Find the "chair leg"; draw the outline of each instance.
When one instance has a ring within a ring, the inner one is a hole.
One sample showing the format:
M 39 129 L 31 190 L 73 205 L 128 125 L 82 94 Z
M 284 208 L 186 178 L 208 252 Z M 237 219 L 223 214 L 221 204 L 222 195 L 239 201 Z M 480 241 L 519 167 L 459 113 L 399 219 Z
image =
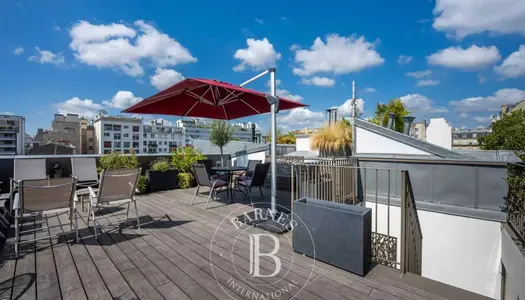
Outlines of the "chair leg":
M 97 229 L 96 216 L 95 218 L 94 206 L 93 208 L 90 204 L 89 209 L 90 210 L 93 223 L 94 235 L 96 240 L 97 239 L 98 241 Z M 89 221 L 89 217 L 88 215 L 88 219 Z
M 193 196 L 191 203 L 191 205 L 193 205 L 196 195 L 197 195 L 200 188 L 200 186 L 197 186 L 196 190 Z
M 19 236 L 19 225 L 18 210 L 16 210 L 15 213 L 15 256 L 17 259 L 18 255 L 18 246 L 20 237 Z
M 261 186 L 259 186 L 260 195 L 263 196 L 263 194 Z
M 215 183 L 216 183 L 215 181 L 210 189 L 210 192 L 208 198 L 208 199 L 205 206 L 205 210 L 207 210 L 208 205 L 213 193 L 215 189 Z
M 140 224 L 139 215 L 137 207 L 137 203 L 136 200 L 133 200 L 135 209 L 137 224 L 137 228 L 140 229 Z
M 254 205 L 252 201 L 252 197 L 251 188 L 249 188 L 247 189 L 248 193 L 247 192 L 248 196 L 248 197 L 252 207 L 252 209 L 254 209 Z
M 74 211 L 74 221 L 75 225 L 76 239 L 77 245 L 79 242 L 79 237 L 78 224 L 78 220 L 77 215 L 78 213 L 76 209 Z
M 129 202 L 128 205 L 126 215 L 126 223 L 129 217 L 129 213 L 131 202 Z

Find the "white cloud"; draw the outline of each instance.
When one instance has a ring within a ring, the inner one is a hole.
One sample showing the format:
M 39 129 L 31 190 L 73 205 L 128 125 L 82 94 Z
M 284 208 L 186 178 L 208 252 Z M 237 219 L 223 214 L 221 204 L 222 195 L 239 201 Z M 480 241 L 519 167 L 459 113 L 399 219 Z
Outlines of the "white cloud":
M 276 79 L 276 87 L 280 85 L 282 81 L 280 79 Z M 270 81 L 269 79 L 266 83 L 266 86 L 269 87 L 270 87 Z
M 416 79 L 420 79 L 431 76 L 432 75 L 432 71 L 428 70 L 424 71 L 418 71 L 405 73 L 406 76 L 411 77 Z
M 61 65 L 65 63 L 65 59 L 62 53 L 54 53 L 50 51 L 46 50 L 42 50 L 38 47 L 35 47 L 38 53 L 38 55 L 31 56 L 27 59 L 30 61 L 37 62 L 43 64 L 47 63 L 57 65 Z
M 418 87 L 431 86 L 435 86 L 439 84 L 441 82 L 438 80 L 426 79 L 424 80 L 418 80 L 416 84 Z
M 308 127 L 311 128 L 316 128 L 321 127 L 323 123 L 326 115 L 322 112 L 318 112 L 312 111 L 307 108 L 296 108 L 291 110 L 286 114 L 279 114 L 278 119 L 278 125 L 285 125 L 286 128 L 293 129 Z
M 484 76 L 480 74 L 477 75 L 478 79 L 478 82 L 481 84 L 487 81 L 487 78 Z
M 57 25 L 54 25 L 53 28 L 54 31 L 61 31 L 61 27 Z
M 155 88 L 159 90 L 163 90 L 185 79 L 182 74 L 172 69 L 157 68 L 155 74 L 150 77 L 150 82 Z
M 364 93 L 372 93 L 376 92 L 376 89 L 372 87 L 369 87 L 365 88 L 361 91 Z
M 325 77 L 321 77 L 315 76 L 316 77 L 308 78 L 303 78 L 301 81 L 301 83 L 308 85 L 313 85 L 323 87 L 333 87 L 335 84 L 335 79 L 333 79 Z
M 299 66 L 293 69 L 294 74 L 302 76 L 309 76 L 316 73 L 322 73 L 345 74 L 358 71 L 383 64 L 384 60 L 379 53 L 375 51 L 375 43 L 367 42 L 364 36 L 358 37 L 355 35 L 348 37 L 343 37 L 336 34 L 331 34 L 326 37 L 326 43 L 318 36 L 309 50 L 303 49 L 295 49 L 295 61 Z
M 492 116 L 477 116 L 473 117 L 473 119 L 474 120 L 478 123 L 488 123 L 492 121 Z
M 338 107 L 338 113 L 340 116 L 347 117 L 351 117 L 352 115 L 352 99 L 347 99 L 342 105 Z M 357 100 L 356 98 L 357 116 L 358 116 L 364 113 L 364 101 L 362 98 L 358 98 Z
M 496 73 L 507 78 L 515 78 L 520 77 L 525 75 L 525 45 L 521 45 L 517 51 L 512 53 L 503 61 L 501 65 L 495 67 Z
M 437 0 L 434 10 L 435 19 L 432 27 L 438 31 L 446 32 L 450 36 L 458 38 L 463 38 L 468 35 L 486 32 L 493 34 L 502 34 L 519 33 L 525 36 L 525 1 L 521 0 L 464 0 L 460 1 L 456 0 Z
M 276 89 L 276 92 L 277 96 L 285 98 L 291 100 L 297 101 L 301 101 L 303 98 L 302 96 L 291 94 L 288 90 L 284 89 Z
M 255 18 L 255 20 L 258 24 L 263 25 L 265 24 L 264 20 L 259 18 Z
M 400 55 L 397 60 L 397 63 L 401 65 L 403 65 L 407 64 L 411 62 L 413 58 L 412 56 Z
M 103 104 L 109 107 L 120 109 L 125 109 L 137 103 L 143 99 L 144 98 L 138 97 L 136 97 L 132 92 L 128 91 L 118 91 L 112 98 L 111 100 L 107 101 L 103 101 Z
M 461 113 L 459 116 L 462 118 L 466 118 L 468 115 L 465 113 Z
M 254 70 L 259 70 L 275 66 L 277 60 L 281 59 L 281 54 L 276 52 L 273 46 L 267 38 L 260 40 L 250 38 L 246 40 L 246 42 L 248 47 L 243 49 L 239 49 L 234 53 L 234 58 L 240 60 L 240 64 L 233 68 L 234 71 L 244 71 L 247 67 L 251 67 Z
M 496 112 L 501 109 L 501 105 L 506 104 L 513 104 L 525 99 L 525 90 L 520 90 L 515 88 L 513 89 L 501 89 L 495 92 L 493 95 L 484 97 L 480 96 L 476 97 L 472 97 L 460 100 L 452 101 L 449 103 L 459 112 Z
M 13 52 L 14 52 L 15 55 L 19 55 L 24 53 L 24 49 L 22 47 L 18 47 L 16 48 L 15 48 Z
M 70 99 L 63 102 L 53 104 L 57 109 L 58 113 L 63 114 L 77 114 L 84 117 L 89 118 L 94 118 L 98 111 L 104 107 L 100 104 L 95 103 L 89 99 L 82 100 L 77 97 L 74 97 Z
M 144 75 L 144 60 L 157 67 L 173 66 L 186 63 L 196 62 L 197 60 L 189 51 L 178 42 L 166 34 L 160 32 L 152 26 L 140 20 L 134 23 L 134 29 L 123 24 L 94 25 L 86 21 L 81 21 L 74 25 L 70 31 L 71 41 L 70 46 L 77 60 L 83 63 L 101 68 L 113 68 L 118 69 L 130 76 L 136 77 Z
M 6 115 L 11 116 L 15 114 L 13 112 L 9 112 L 5 111 L 7 112 L 0 112 L 0 115 Z
M 399 98 L 405 105 L 407 109 L 415 114 L 434 113 L 445 113 L 449 110 L 445 107 L 433 107 L 434 101 L 423 95 L 419 94 L 408 94 Z
M 452 68 L 456 68 L 466 70 L 471 70 L 482 69 L 493 65 L 498 62 L 501 58 L 498 48 L 491 46 L 487 47 L 483 46 L 472 45 L 470 48 L 464 49 L 460 47 L 450 47 L 439 51 L 427 57 L 428 63 L 432 65 L 438 65 Z

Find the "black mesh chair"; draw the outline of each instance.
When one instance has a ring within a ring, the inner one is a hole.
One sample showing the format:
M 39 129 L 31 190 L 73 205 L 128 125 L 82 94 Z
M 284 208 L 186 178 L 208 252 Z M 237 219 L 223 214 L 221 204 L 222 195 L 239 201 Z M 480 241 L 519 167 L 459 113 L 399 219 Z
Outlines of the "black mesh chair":
M 200 187 L 210 187 L 210 192 L 206 203 L 205 210 L 207 209 L 209 202 L 212 197 L 213 197 L 215 201 L 215 198 L 218 192 L 226 191 L 228 183 L 226 181 L 219 179 L 212 179 L 209 174 L 205 165 L 203 164 L 194 164 L 192 165 L 195 177 L 198 185 L 195 192 L 191 202 L 192 206 L 199 191 Z
M 221 179 L 222 180 L 226 181 L 225 176 L 222 176 L 216 172 L 212 170 L 213 165 L 213 161 L 210 159 L 204 159 L 202 160 L 197 160 L 198 165 L 199 164 L 203 164 L 206 168 L 211 180 Z
M 256 167 L 256 165 L 262 163 L 262 160 L 249 160 L 248 163 L 247 168 L 248 168 L 246 172 L 237 177 L 237 180 L 244 180 L 251 179 L 251 177 L 252 177 Z
M 261 196 L 263 195 L 262 188 L 264 186 L 269 169 L 271 163 L 266 163 L 262 164 L 257 164 L 253 173 L 253 176 L 249 179 L 244 180 L 240 180 L 236 182 L 236 187 L 246 196 L 244 197 L 249 199 L 252 207 L 254 207 L 252 199 L 251 189 L 254 187 L 258 187 L 260 191 Z

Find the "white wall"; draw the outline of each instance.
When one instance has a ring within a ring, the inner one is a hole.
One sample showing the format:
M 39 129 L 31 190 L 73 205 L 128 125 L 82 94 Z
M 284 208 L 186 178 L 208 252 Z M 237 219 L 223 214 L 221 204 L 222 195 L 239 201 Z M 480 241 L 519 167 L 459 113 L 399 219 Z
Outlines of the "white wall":
M 505 266 L 506 272 L 505 295 L 505 299 L 525 299 L 525 256 L 520 251 L 506 229 L 502 226 L 501 230 L 502 234 L 502 262 Z
M 430 122 L 426 130 L 426 141 L 433 144 L 443 147 L 450 150 L 452 149 L 452 128 L 444 118 L 435 118 L 430 120 Z
M 433 212 L 418 210 L 418 214 L 423 237 L 422 262 L 422 276 L 492 298 L 499 299 L 501 281 L 500 272 L 501 250 L 501 240 L 500 223 L 471 218 L 462 217 Z M 400 244 L 401 212 L 400 207 L 390 206 L 390 235 L 398 238 L 398 261 L 400 261 Z M 387 215 L 388 206 L 383 204 L 377 204 L 378 217 L 377 224 L 379 233 L 387 234 Z M 376 204 L 369 200 L 365 205 L 372 209 L 372 228 L 375 232 L 375 222 Z
M 296 151 L 311 151 L 311 135 L 299 135 L 301 136 L 296 136 Z
M 430 153 L 426 152 L 394 140 L 390 139 L 389 138 L 367 130 L 359 127 L 356 127 L 356 153 L 359 154 L 365 153 L 390 154 L 402 154 L 425 155 L 430 155 Z
M 266 158 L 266 152 L 264 151 L 260 151 L 262 152 L 257 152 L 232 158 L 232 164 L 235 165 L 235 164 L 239 166 L 247 166 L 249 160 L 261 160 L 263 164 L 264 163 Z

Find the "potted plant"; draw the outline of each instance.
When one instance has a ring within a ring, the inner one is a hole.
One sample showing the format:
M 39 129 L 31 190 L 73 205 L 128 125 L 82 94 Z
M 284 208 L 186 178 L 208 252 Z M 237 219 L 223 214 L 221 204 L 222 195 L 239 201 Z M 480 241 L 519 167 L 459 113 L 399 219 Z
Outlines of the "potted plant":
M 146 176 L 148 180 L 148 188 L 150 192 L 154 192 L 174 189 L 178 187 L 177 178 L 179 171 L 174 169 L 174 168 L 167 158 L 159 158 L 153 162 L 150 169 L 146 172 Z
M 221 156 L 221 165 L 224 166 L 223 155 L 223 147 L 231 141 L 233 137 L 234 128 L 225 121 L 220 120 L 212 121 L 210 135 L 209 139 L 211 143 L 219 147 Z
M 319 150 L 320 157 L 344 157 L 351 156 L 352 152 L 351 146 L 352 144 L 352 125 L 346 120 L 344 119 L 334 124 L 322 128 L 312 136 L 312 147 Z
M 123 154 L 120 152 L 113 152 L 106 154 L 100 158 L 100 161 L 98 169 L 99 172 L 105 170 L 117 170 L 139 168 L 140 165 L 133 149 L 132 148 L 129 155 Z M 138 193 L 141 194 L 145 193 L 147 188 L 147 178 L 142 175 L 139 177 L 139 181 L 137 185 Z
M 178 184 L 180 188 L 188 188 L 195 185 L 194 177 L 193 175 L 192 164 L 196 164 L 198 160 L 202 160 L 208 158 L 198 150 L 191 146 L 187 146 L 182 148 L 177 148 L 177 150 L 171 153 L 171 163 L 174 169 L 178 171 L 177 180 Z

